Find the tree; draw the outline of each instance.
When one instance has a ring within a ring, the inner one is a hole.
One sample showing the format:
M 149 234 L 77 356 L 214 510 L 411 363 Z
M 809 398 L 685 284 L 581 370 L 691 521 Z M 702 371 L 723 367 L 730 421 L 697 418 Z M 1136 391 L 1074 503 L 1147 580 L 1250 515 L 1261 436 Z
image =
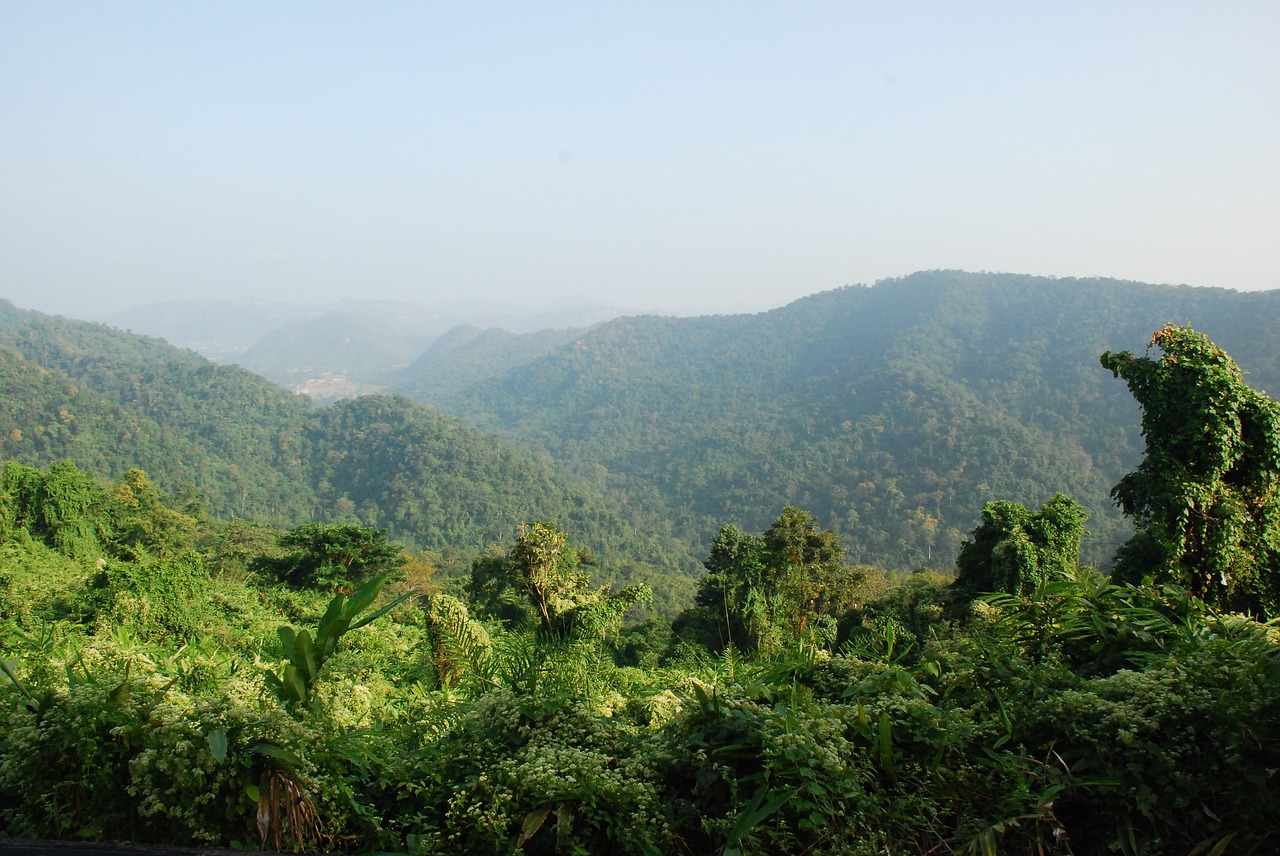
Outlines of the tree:
M 1135 522 L 1138 532 L 1117 553 L 1112 575 L 1131 582 L 1147 577 L 1176 582 L 1214 607 L 1272 617 L 1280 615 L 1280 404 L 1247 386 L 1237 365 L 1221 348 L 1189 327 L 1165 326 L 1153 334 L 1146 356 L 1106 352 L 1101 357 L 1102 365 L 1124 380 L 1143 410 L 1142 429 L 1147 453 L 1136 470 L 1124 476 L 1111 492 L 1114 500 Z M 1150 357 L 1150 347 L 1164 352 L 1157 358 Z
M 180 554 L 189 547 L 197 526 L 196 518 L 170 508 L 144 471 L 134 468 L 112 489 L 107 502 L 107 520 L 110 530 L 110 540 L 117 553 L 127 557 L 150 553 L 155 555 Z
M 834 633 L 836 617 L 853 605 L 853 593 L 862 576 L 844 565 L 844 550 L 835 532 L 819 529 L 816 519 L 805 511 L 788 506 L 764 534 L 753 535 L 728 524 L 714 537 L 710 553 L 704 564 L 709 573 L 701 581 L 694 608 L 677 619 L 673 628 L 678 635 L 689 636 L 715 650 L 731 644 L 744 650 L 774 651 L 809 632 L 828 630 Z
M 713 539 L 710 552 L 703 564 L 709 573 L 701 580 L 695 599 L 695 607 L 677 618 L 672 628 L 678 636 L 687 637 L 713 650 L 720 650 L 730 645 L 744 649 L 754 648 L 760 626 L 768 622 L 768 609 L 763 595 L 767 573 L 764 543 L 763 539 L 730 524 L 724 526 Z
M 254 563 L 254 569 L 270 574 L 291 585 L 328 589 L 343 588 L 353 590 L 382 573 L 388 573 L 388 580 L 397 579 L 409 560 L 398 546 L 387 542 L 386 531 L 350 524 L 327 524 L 313 523 L 293 529 L 280 537 L 279 546 L 287 551 L 282 557 L 262 557 Z
M 105 491 L 99 482 L 69 461 L 53 464 L 46 472 L 7 461 L 0 473 L 0 486 L 6 496 L 6 524 L 13 529 L 26 529 L 30 535 L 44 542 L 65 555 L 82 558 L 96 556 L 101 550 L 101 533 Z
M 962 544 L 957 560 L 957 586 L 975 592 L 1001 592 L 1018 595 L 1028 595 L 1049 580 L 1066 578 L 1077 567 L 1087 514 L 1081 506 L 1063 494 L 1057 494 L 1037 512 L 1032 512 L 1020 503 L 1009 501 L 989 501 L 982 510 L 982 521 Z
M 508 620 L 515 618 L 511 607 L 520 603 L 534 620 L 543 638 L 600 637 L 617 627 L 627 609 L 650 595 L 647 586 L 633 585 L 615 593 L 592 587 L 590 577 L 582 567 L 596 564 L 594 558 L 569 544 L 567 535 L 551 523 L 536 521 L 520 529 L 515 543 L 505 556 L 486 555 L 475 560 L 467 590 L 478 613 Z
M 802 631 L 817 618 L 831 615 L 851 605 L 852 592 L 861 578 L 844 564 L 845 551 L 837 535 L 830 530 L 820 530 L 813 514 L 787 506 L 763 536 L 766 555 L 775 567 L 781 570 L 779 591 L 782 596 L 783 617 L 796 631 Z

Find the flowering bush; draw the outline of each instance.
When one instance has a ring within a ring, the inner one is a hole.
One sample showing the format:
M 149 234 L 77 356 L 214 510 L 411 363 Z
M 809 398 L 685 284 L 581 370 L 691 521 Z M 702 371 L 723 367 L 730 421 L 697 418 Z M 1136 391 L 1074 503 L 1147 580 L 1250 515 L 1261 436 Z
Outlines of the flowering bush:
M 584 702 L 567 699 L 536 699 L 500 689 L 485 696 L 450 735 L 424 752 L 407 786 L 423 807 L 413 839 L 422 853 L 505 852 L 513 847 L 532 853 L 664 852 L 668 826 L 655 783 L 655 771 L 636 755 L 635 731 L 618 720 L 606 718 Z

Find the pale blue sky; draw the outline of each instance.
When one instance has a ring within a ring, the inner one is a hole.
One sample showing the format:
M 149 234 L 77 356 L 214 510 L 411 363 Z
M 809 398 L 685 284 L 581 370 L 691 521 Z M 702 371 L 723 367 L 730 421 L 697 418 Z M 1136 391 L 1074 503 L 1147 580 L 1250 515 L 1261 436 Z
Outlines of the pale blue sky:
M 597 304 L 681 313 L 759 310 L 834 287 L 942 267 L 1058 275 L 1095 275 L 1251 289 L 1280 287 L 1280 2 L 1254 2 L 655 2 L 511 3 L 0 2 L 0 295 L 28 308 L 81 315 L 177 297 L 262 297 L 288 301 L 378 298 L 426 303 Z

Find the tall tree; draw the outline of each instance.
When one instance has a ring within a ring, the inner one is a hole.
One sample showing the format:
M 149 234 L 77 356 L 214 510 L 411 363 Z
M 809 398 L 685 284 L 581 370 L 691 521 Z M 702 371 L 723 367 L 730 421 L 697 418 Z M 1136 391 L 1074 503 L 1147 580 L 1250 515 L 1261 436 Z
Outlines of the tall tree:
M 844 565 L 844 549 L 834 531 L 820 529 L 815 518 L 805 511 L 788 506 L 762 535 L 749 534 L 730 524 L 722 528 L 713 540 L 710 554 L 704 564 L 709 573 L 701 582 L 695 607 L 676 620 L 674 631 L 716 649 L 731 644 L 744 650 L 772 651 L 818 628 L 834 629 L 834 619 L 853 604 L 852 596 L 861 576 Z
M 1139 532 L 1118 551 L 1113 574 L 1128 581 L 1150 576 L 1179 583 L 1213 606 L 1271 617 L 1280 616 L 1280 404 L 1246 385 L 1238 365 L 1218 346 L 1189 327 L 1169 326 L 1154 332 L 1146 355 L 1104 352 L 1100 363 L 1125 381 L 1143 410 L 1142 428 L 1147 454 L 1136 470 L 1124 476 L 1111 492 L 1116 503 L 1135 521 Z M 1160 348 L 1159 357 L 1150 356 L 1150 348 Z
M 590 575 L 583 569 L 596 563 L 591 555 L 571 545 L 566 534 L 552 523 L 537 521 L 521 528 L 514 544 L 505 556 L 486 555 L 475 560 L 467 589 L 473 605 L 480 614 L 510 620 L 513 616 L 511 607 L 522 602 L 537 625 L 542 636 L 548 638 L 599 637 L 616 627 L 629 607 L 649 597 L 648 586 L 632 585 L 614 593 L 592 587 Z

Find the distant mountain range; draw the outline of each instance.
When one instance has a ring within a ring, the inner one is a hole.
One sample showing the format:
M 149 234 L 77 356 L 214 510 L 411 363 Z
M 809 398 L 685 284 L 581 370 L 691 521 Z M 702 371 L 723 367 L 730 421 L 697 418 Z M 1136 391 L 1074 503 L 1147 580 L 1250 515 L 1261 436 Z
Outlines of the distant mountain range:
M 1130 528 L 1111 506 L 1108 491 L 1140 458 L 1139 410 L 1124 386 L 1097 363 L 1103 350 L 1144 349 L 1152 332 L 1166 322 L 1189 323 L 1228 349 L 1258 389 L 1280 390 L 1280 291 L 1250 293 L 1116 281 L 934 271 L 821 293 L 766 313 L 695 318 L 623 317 L 581 328 L 515 332 L 477 325 L 444 325 L 417 341 L 385 335 L 391 324 L 356 313 L 323 312 L 274 324 L 248 352 L 319 365 L 350 382 L 381 364 L 378 386 L 433 403 L 434 408 L 386 394 L 318 409 L 259 377 L 152 339 L 0 305 L 0 369 L 6 377 L 0 423 L 0 455 L 38 465 L 66 457 L 105 476 L 139 465 L 169 491 L 188 485 L 206 494 L 212 511 L 289 524 L 311 519 L 359 518 L 438 554 L 457 570 L 484 544 L 503 541 L 523 519 L 556 519 L 605 558 L 606 578 L 659 580 L 673 602 L 697 570 L 714 531 L 727 522 L 760 532 L 786 504 L 805 508 L 842 535 L 852 560 L 895 568 L 948 567 L 986 500 L 1007 498 L 1038 506 L 1059 490 L 1082 502 L 1092 516 L 1085 558 L 1103 566 Z
M 255 300 L 182 300 L 144 305 L 92 319 L 133 332 L 158 337 L 223 364 L 237 364 L 295 391 L 310 391 L 316 399 L 329 400 L 400 387 L 434 389 L 438 384 L 423 371 L 405 370 L 435 342 L 454 330 L 490 330 L 508 340 L 554 328 L 585 328 L 625 314 L 621 309 L 602 307 L 565 307 L 524 314 L 499 311 L 464 311 L 399 302 L 349 300 L 330 304 L 294 304 Z M 499 350 L 531 353 L 529 347 L 506 341 Z M 446 375 L 442 387 L 454 388 Z M 468 335 L 461 331 L 450 339 Z

